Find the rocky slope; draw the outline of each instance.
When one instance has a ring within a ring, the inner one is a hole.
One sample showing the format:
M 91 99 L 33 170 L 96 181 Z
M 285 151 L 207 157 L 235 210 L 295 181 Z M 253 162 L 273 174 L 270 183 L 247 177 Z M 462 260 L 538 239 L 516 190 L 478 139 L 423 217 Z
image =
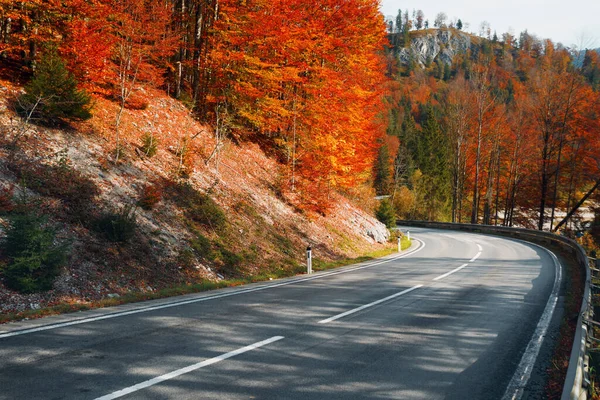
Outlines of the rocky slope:
M 140 91 L 141 106 L 126 111 L 123 120 L 121 142 L 124 153 L 119 163 L 114 158 L 115 141 L 113 124 L 117 109 L 115 104 L 103 98 L 95 98 L 94 119 L 63 129 L 50 129 L 23 123 L 10 108 L 10 98 L 21 89 L 0 81 L 0 128 L 3 133 L 0 145 L 0 237 L 10 218 L 10 211 L 19 197 L 25 195 L 36 209 L 50 216 L 49 223 L 58 230 L 57 240 L 69 244 L 69 261 L 49 292 L 24 295 L 10 290 L 0 281 L 0 313 L 16 312 L 61 303 L 85 303 L 129 292 L 151 292 L 176 285 L 260 275 L 273 277 L 302 272 L 306 245 L 312 245 L 316 259 L 327 260 L 358 256 L 387 246 L 388 232 L 382 224 L 346 197 L 335 195 L 334 207 L 325 215 L 300 210 L 294 196 L 282 190 L 283 168 L 255 143 L 237 143 L 226 139 L 218 148 L 218 157 L 210 157 L 216 145 L 211 128 L 197 123 L 183 105 L 157 91 Z M 136 225 L 134 237 L 122 244 L 111 241 L 94 230 L 92 221 L 107 212 L 119 212 L 125 209 L 134 210 Z M 158 141 L 158 151 L 152 158 L 141 150 L 142 137 L 152 134 Z M 84 193 L 72 188 L 82 185 L 96 194 Z M 375 205 L 365 200 L 361 206 L 372 209 Z M 139 207 L 149 197 L 152 207 Z M 372 193 L 368 192 L 361 197 L 368 200 Z M 7 261 L 0 255 L 0 264 Z
M 429 29 L 427 30 L 411 32 L 411 41 L 410 46 L 400 49 L 398 53 L 399 59 L 402 64 L 408 64 L 411 60 L 422 66 L 435 61 L 438 59 L 445 64 L 450 65 L 457 54 L 464 53 L 471 47 L 475 39 L 472 35 L 455 29 Z

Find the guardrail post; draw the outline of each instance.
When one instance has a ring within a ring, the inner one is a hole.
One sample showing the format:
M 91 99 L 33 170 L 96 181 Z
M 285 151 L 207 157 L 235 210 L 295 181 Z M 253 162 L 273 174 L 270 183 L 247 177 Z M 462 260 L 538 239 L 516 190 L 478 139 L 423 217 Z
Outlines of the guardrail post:
M 306 250 L 307 262 L 307 274 L 312 274 L 312 250 L 310 245 L 309 245 Z

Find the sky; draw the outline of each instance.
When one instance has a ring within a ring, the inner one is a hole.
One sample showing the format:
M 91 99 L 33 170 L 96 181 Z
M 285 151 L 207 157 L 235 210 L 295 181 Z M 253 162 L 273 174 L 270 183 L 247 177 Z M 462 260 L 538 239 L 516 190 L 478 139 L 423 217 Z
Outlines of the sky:
M 499 37 L 505 32 L 510 32 L 518 38 L 520 32 L 526 30 L 542 39 L 548 38 L 555 42 L 559 42 L 568 47 L 589 48 L 595 48 L 600 47 L 600 0 L 505 0 L 493 1 L 471 0 L 381 0 L 383 15 L 397 16 L 398 9 L 407 10 L 412 18 L 412 9 L 421 9 L 432 26 L 436 15 L 440 12 L 445 12 L 450 20 L 460 18 L 463 23 L 469 23 L 467 31 L 478 33 L 482 22 L 486 21 L 490 24 L 492 33 L 495 29 Z

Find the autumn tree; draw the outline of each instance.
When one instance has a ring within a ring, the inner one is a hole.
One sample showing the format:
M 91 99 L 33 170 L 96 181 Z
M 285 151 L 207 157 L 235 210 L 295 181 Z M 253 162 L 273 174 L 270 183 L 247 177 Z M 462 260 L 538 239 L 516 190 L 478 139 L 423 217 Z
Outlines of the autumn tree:
M 447 27 L 446 26 L 447 16 L 445 13 L 441 12 L 437 14 L 435 19 L 434 22 L 434 27 L 441 28 Z
M 474 125 L 475 133 L 475 173 L 473 183 L 473 193 L 471 217 L 471 223 L 478 223 L 479 217 L 480 187 L 481 155 L 483 141 L 490 115 L 497 100 L 497 95 L 492 89 L 493 72 L 488 60 L 481 64 L 477 65 L 471 73 L 469 84 L 469 92 L 474 105 L 474 111 L 473 116 L 475 121 Z
M 465 193 L 466 175 L 466 166 L 467 148 L 469 144 L 469 133 L 471 129 L 472 102 L 468 92 L 465 90 L 466 84 L 465 79 L 461 76 L 449 86 L 444 99 L 444 125 L 448 135 L 450 145 L 452 178 L 452 222 L 462 222 L 462 204 Z
M 210 58 L 214 78 L 210 98 L 213 104 L 227 102 L 234 126 L 232 134 L 242 137 L 257 134 L 270 138 L 283 154 L 294 177 L 301 177 L 297 187 L 313 199 L 316 190 L 326 195 L 332 188 L 350 186 L 369 178 L 376 151 L 376 138 L 383 133 L 384 127 L 376 118 L 382 98 L 381 90 L 384 77 L 384 65 L 380 52 L 384 44 L 385 25 L 375 2 L 329 0 L 316 7 L 304 1 L 275 1 L 255 0 L 241 4 L 236 1 L 221 1 L 216 21 Z
M 115 161 L 118 162 L 122 150 L 120 142 L 121 131 L 121 119 L 125 108 L 132 95 L 141 83 L 160 85 L 163 77 L 165 58 L 173 49 L 173 43 L 166 38 L 166 33 L 170 18 L 171 10 L 168 3 L 158 2 L 150 0 L 112 0 L 112 7 L 113 11 L 111 33 L 114 42 L 111 72 L 115 80 L 114 93 L 119 105 L 115 121 Z

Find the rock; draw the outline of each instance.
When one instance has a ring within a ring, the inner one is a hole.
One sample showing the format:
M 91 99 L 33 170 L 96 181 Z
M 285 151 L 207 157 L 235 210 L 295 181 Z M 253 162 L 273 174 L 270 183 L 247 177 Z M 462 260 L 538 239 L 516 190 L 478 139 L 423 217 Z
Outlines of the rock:
M 110 293 L 112 294 L 108 294 L 107 297 L 112 299 L 113 298 L 120 298 L 120 295 L 115 293 Z
M 217 273 L 217 277 L 222 280 L 223 278 L 224 280 L 224 276 L 220 274 Z
M 445 64 L 451 65 L 454 58 L 457 54 L 465 53 L 471 46 L 471 36 L 464 32 L 447 29 L 437 29 L 431 32 L 415 36 L 411 39 L 411 44 L 409 48 L 404 48 L 400 50 L 398 56 L 401 63 L 405 65 L 409 63 L 411 59 L 423 67 L 428 62 L 434 62 L 437 58 Z
M 41 309 L 41 308 L 40 304 L 36 303 L 32 303 L 31 302 L 30 307 L 32 310 L 37 310 Z

